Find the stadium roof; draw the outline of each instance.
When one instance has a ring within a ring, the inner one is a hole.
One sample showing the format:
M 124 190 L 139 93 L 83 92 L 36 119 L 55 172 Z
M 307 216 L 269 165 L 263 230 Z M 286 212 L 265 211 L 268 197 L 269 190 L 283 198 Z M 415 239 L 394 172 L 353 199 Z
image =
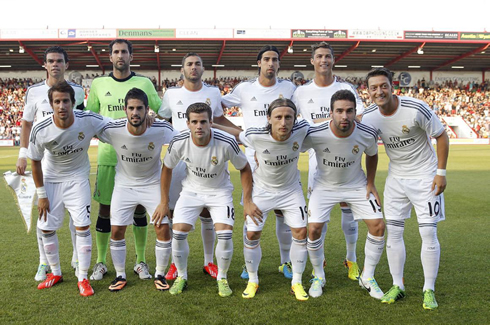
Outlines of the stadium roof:
M 490 70 L 490 41 L 486 34 L 480 38 L 462 38 L 460 33 L 441 33 L 444 37 L 432 37 L 436 32 L 425 32 L 425 36 L 407 37 L 408 33 L 421 33 L 419 32 L 404 32 L 402 39 L 353 39 L 349 37 L 339 38 L 299 38 L 292 32 L 288 38 L 230 38 L 180 38 L 176 36 L 167 39 L 157 38 L 148 38 L 130 39 L 134 47 L 134 59 L 132 64 L 138 66 L 136 70 L 176 70 L 186 52 L 196 52 L 201 55 L 206 69 L 243 70 L 256 69 L 256 55 L 260 48 L 267 44 L 275 45 L 281 53 L 281 69 L 293 70 L 310 69 L 311 45 L 323 40 L 329 42 L 335 50 L 336 70 L 369 70 L 374 66 L 384 66 L 395 71 L 413 70 L 424 71 L 477 71 L 484 72 Z M 18 38 L 4 39 L 0 37 L 0 71 L 39 70 L 43 63 L 43 53 L 46 48 L 53 45 L 60 45 L 66 49 L 70 58 L 70 70 L 99 70 L 104 73 L 113 69 L 109 59 L 108 45 L 112 38 L 43 39 L 34 39 Z M 445 34 L 457 36 L 452 38 Z

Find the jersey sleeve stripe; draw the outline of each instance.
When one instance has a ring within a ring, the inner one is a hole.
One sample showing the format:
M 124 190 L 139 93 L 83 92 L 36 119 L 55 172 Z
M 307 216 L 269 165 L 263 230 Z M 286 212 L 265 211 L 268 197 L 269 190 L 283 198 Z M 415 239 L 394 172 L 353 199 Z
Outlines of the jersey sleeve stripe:
M 329 129 L 329 125 L 330 124 L 326 123 L 318 126 L 311 126 L 308 132 L 307 131 L 307 135 Z
M 31 132 L 30 143 L 31 141 L 34 145 L 35 144 L 35 140 L 38 132 L 39 132 L 43 129 L 51 125 L 53 120 L 51 119 L 53 118 L 47 118 L 47 119 L 41 122 L 34 127 Z
M 169 145 L 168 149 L 168 153 L 170 153 L 173 148 L 174 143 L 188 139 L 190 137 L 190 133 L 188 132 L 184 133 L 182 133 L 175 136 L 174 136 Z
M 305 127 L 309 127 L 309 123 L 305 120 L 301 120 L 301 121 L 295 124 L 292 129 L 293 131 L 304 128 Z
M 361 131 L 367 133 L 372 136 L 377 140 L 378 136 L 376 130 L 363 124 L 359 123 L 357 123 L 357 128 Z
M 421 103 L 411 100 L 401 99 L 401 102 L 402 106 L 414 109 L 416 109 L 419 111 L 429 120 L 431 119 L 431 114 L 430 110 Z
M 214 138 L 217 140 L 227 143 L 232 147 L 236 154 L 239 154 L 240 150 L 241 151 L 239 147 L 237 142 L 233 138 L 225 136 L 219 133 L 214 132 Z
M 378 108 L 379 107 L 375 104 L 370 105 L 368 108 L 367 107 L 363 114 L 364 115 L 371 113 L 377 110 Z

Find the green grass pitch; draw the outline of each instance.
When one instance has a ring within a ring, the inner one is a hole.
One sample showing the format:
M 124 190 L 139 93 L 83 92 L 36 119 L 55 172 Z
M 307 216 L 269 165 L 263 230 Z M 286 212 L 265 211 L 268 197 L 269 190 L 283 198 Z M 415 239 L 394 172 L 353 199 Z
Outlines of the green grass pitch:
M 59 232 L 61 262 L 64 273 L 64 282 L 48 290 L 38 290 L 34 277 L 38 263 L 38 253 L 34 230 L 27 234 L 10 192 L 5 184 L 0 187 L 0 323 L 52 323 L 103 324 L 107 323 L 224 324 L 287 324 L 355 323 L 378 324 L 432 324 L 467 323 L 482 324 L 490 322 L 490 282 L 485 272 L 490 269 L 490 215 L 488 211 L 490 175 L 490 146 L 471 146 L 455 145 L 450 148 L 446 193 L 446 221 L 439 224 L 438 232 L 442 250 L 439 275 L 435 292 L 440 307 L 434 311 L 425 311 L 422 307 L 423 272 L 420 260 L 420 238 L 415 217 L 407 221 L 405 235 L 407 258 L 405 269 L 406 298 L 392 305 L 384 305 L 372 298 L 353 281 L 349 280 L 342 264 L 345 253 L 345 246 L 340 224 L 340 209 L 335 208 L 329 228 L 325 248 L 327 262 L 326 273 L 327 283 L 322 297 L 304 302 L 296 301 L 289 291 L 290 282 L 278 273 L 279 257 L 274 218 L 269 218 L 262 239 L 263 257 L 260 269 L 260 288 L 256 298 L 249 300 L 241 299 L 241 293 L 247 284 L 239 276 L 243 262 L 243 247 L 241 236 L 243 222 L 242 209 L 239 203 L 240 189 L 238 172 L 231 168 L 231 176 L 236 189 L 234 193 L 236 214 L 234 237 L 234 254 L 229 276 L 230 285 L 234 292 L 231 298 L 219 298 L 215 281 L 202 272 L 202 246 L 199 220 L 194 231 L 189 237 L 191 251 L 189 259 L 189 288 L 182 294 L 174 298 L 169 293 L 155 290 L 153 282 L 140 280 L 131 270 L 134 262 L 134 249 L 132 231 L 127 232 L 128 252 L 127 263 L 128 285 L 122 292 L 112 293 L 106 290 L 115 276 L 109 252 L 109 273 L 101 282 L 91 281 L 96 294 L 91 298 L 79 297 L 74 274 L 70 267 L 71 243 L 67 222 Z M 0 148 L 0 171 L 14 170 L 19 148 Z M 392 286 L 385 252 L 377 269 L 376 278 L 381 288 L 386 291 Z M 381 195 L 388 165 L 384 149 L 380 146 L 380 160 L 376 184 Z M 359 264 L 362 268 L 367 227 L 360 221 L 357 251 Z M 147 259 L 153 273 L 155 264 L 154 250 L 155 234 L 150 227 L 147 251 Z M 301 155 L 300 166 L 304 187 L 307 179 L 307 155 Z M 302 281 L 308 290 L 311 270 L 309 261 Z M 95 173 L 96 149 L 91 148 L 92 173 Z M 99 207 L 93 201 L 92 220 L 94 225 Z M 92 266 L 96 256 L 94 239 Z

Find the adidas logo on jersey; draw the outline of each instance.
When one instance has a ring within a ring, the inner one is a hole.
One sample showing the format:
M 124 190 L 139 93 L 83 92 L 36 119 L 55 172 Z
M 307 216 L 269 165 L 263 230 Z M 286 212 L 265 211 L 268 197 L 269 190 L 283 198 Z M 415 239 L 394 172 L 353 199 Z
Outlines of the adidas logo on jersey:
M 109 91 L 105 94 L 106 98 L 108 96 L 112 96 L 110 92 Z
M 177 104 L 175 105 L 183 105 L 182 101 L 179 100 Z
M 126 146 L 124 144 L 121 148 L 121 149 L 128 150 Z
M 191 162 L 189 158 L 186 158 L 185 161 L 187 163 L 191 163 Z
M 328 147 L 324 149 L 323 152 L 328 153 L 330 153 L 330 151 Z
M 55 141 L 53 141 L 52 145 L 57 145 L 59 144 Z
M 267 150 L 269 149 L 266 149 L 262 152 L 265 154 L 269 154 L 271 153 Z
M 308 104 L 314 104 L 313 98 L 312 100 L 311 98 L 308 102 Z
M 254 97 L 256 96 L 252 97 L 250 101 L 256 101 L 258 100 Z
M 47 104 L 48 102 L 45 98 L 42 102 L 42 104 Z

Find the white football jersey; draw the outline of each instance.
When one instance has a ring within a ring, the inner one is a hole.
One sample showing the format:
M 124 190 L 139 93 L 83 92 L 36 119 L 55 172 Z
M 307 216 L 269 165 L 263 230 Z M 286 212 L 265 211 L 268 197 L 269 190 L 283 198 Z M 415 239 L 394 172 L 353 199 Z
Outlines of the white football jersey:
M 165 166 L 172 169 L 176 167 L 180 160 L 187 164 L 186 176 L 182 183 L 183 187 L 183 191 L 187 190 L 192 192 L 212 194 L 217 192 L 230 194 L 233 188 L 227 168 L 229 160 L 239 170 L 246 168 L 247 160 L 244 154 L 240 149 L 236 140 L 227 133 L 212 128 L 211 133 L 211 139 L 207 146 L 202 147 L 194 144 L 192 140 L 190 130 L 183 131 L 178 135 L 174 137 L 169 146 L 164 161 Z
M 332 95 L 337 91 L 346 89 L 351 91 L 356 96 L 356 115 L 361 115 L 364 111 L 364 106 L 362 100 L 359 96 L 354 88 L 350 83 L 343 81 L 339 81 L 337 77 L 335 77 L 334 82 L 330 85 L 325 87 L 321 87 L 316 84 L 314 80 L 311 81 L 297 88 L 292 99 L 298 109 L 298 113 L 305 119 L 311 122 L 315 119 L 329 118 L 330 114 L 330 104 Z
M 258 186 L 269 191 L 281 191 L 286 190 L 292 187 L 297 187 L 300 182 L 300 174 L 298 168 L 298 163 L 302 145 L 310 124 L 306 120 L 302 119 L 296 123 L 293 127 L 291 136 L 286 141 L 278 141 L 273 138 L 267 127 L 257 128 L 250 128 L 245 131 L 240 133 L 240 140 L 245 146 L 250 147 L 255 150 L 255 154 L 257 161 L 257 166 L 253 173 L 254 185 Z
M 129 132 L 127 126 L 127 119 L 113 120 L 107 124 L 99 136 L 101 141 L 111 144 L 115 149 L 117 156 L 117 160 L 115 180 L 115 185 L 125 187 L 143 187 L 148 185 L 159 184 L 161 172 L 161 151 L 164 144 L 169 144 L 174 135 L 178 134 L 167 121 L 156 121 L 141 135 L 134 135 Z
M 270 103 L 277 98 L 284 98 L 291 99 L 296 88 L 292 81 L 276 79 L 276 83 L 270 87 L 265 87 L 259 84 L 258 77 L 251 80 L 245 81 L 239 84 L 228 94 L 222 97 L 222 102 L 228 107 L 238 106 L 242 109 L 245 130 L 251 127 L 264 127 L 267 123 L 267 111 Z
M 344 138 L 338 137 L 332 132 L 331 125 L 332 121 L 328 121 L 312 126 L 311 125 L 303 144 L 302 151 L 312 148 L 316 151 L 317 171 L 315 175 L 315 185 L 319 185 L 331 189 L 355 189 L 366 185 L 367 181 L 361 166 L 362 157 L 364 152 L 369 156 L 373 156 L 378 152 L 377 137 L 376 131 L 372 128 L 361 123 L 355 123 L 355 127 L 353 133 L 349 136 Z
M 212 110 L 213 117 L 218 117 L 223 115 L 223 109 L 221 105 L 221 95 L 219 88 L 203 83 L 203 87 L 197 91 L 190 91 L 184 87 L 173 87 L 168 89 L 164 94 L 161 106 L 157 114 L 162 117 L 168 119 L 172 118 L 172 126 L 178 131 L 186 130 L 187 126 L 186 121 L 187 121 L 186 110 L 190 105 L 198 102 L 202 102 L 208 104 Z
M 82 181 L 88 179 L 90 170 L 90 164 L 87 150 L 90 146 L 90 142 L 93 136 L 98 135 L 109 120 L 95 113 L 84 111 L 74 110 L 74 122 L 68 129 L 60 129 L 54 124 L 53 115 L 49 116 L 35 123 L 31 132 L 28 150 L 28 156 L 31 160 L 42 161 L 42 165 L 44 180 L 49 182 Z
M 363 123 L 372 126 L 377 132 L 383 141 L 387 153 L 390 159 L 389 168 L 389 175 L 400 178 L 424 178 L 435 174 L 437 167 L 437 158 L 430 137 L 437 137 L 443 133 L 444 127 L 438 118 L 425 102 L 409 97 L 404 97 L 398 96 L 399 102 L 398 108 L 393 115 L 387 116 L 381 114 L 377 105 L 374 104 L 367 108 L 362 119 Z
M 25 102 L 24 113 L 22 119 L 28 122 L 40 121 L 43 118 L 53 113 L 52 107 L 49 102 L 48 91 L 50 88 L 45 81 L 32 85 L 32 86 L 28 88 L 25 97 Z M 84 99 L 85 95 L 83 87 L 77 84 L 66 81 L 74 89 L 75 93 L 75 99 L 76 103 L 74 108 L 84 104 Z

